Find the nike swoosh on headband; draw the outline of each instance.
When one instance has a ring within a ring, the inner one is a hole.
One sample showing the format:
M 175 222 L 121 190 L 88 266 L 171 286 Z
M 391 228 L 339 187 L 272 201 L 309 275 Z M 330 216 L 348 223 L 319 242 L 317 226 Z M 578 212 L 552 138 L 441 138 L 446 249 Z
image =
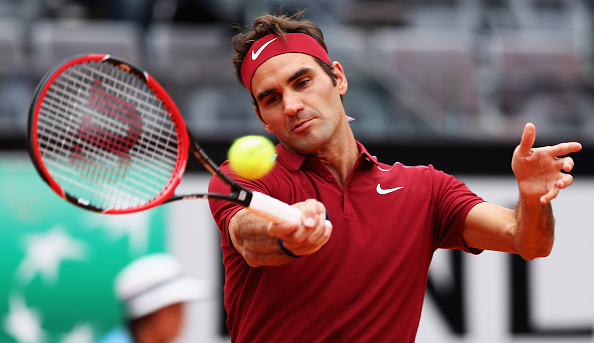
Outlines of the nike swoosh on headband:
M 398 187 L 387 189 L 382 189 L 379 183 L 376 188 L 377 193 L 383 195 L 399 190 L 403 188 L 404 187 Z
M 273 38 L 273 39 L 267 42 L 262 46 L 255 52 L 252 49 L 252 60 L 256 60 L 264 49 L 267 46 L 275 40 L 278 38 Z

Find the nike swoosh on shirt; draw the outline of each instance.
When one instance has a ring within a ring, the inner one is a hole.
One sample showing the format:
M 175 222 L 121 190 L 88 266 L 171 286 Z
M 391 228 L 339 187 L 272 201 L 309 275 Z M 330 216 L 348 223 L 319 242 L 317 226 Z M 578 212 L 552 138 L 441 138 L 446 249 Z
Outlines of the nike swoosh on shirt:
M 381 184 L 378 184 L 376 189 L 378 194 L 385 195 L 383 194 L 387 194 L 401 189 L 404 187 L 398 187 L 387 189 L 382 189 L 380 185 Z
M 264 48 L 278 38 L 273 38 L 273 39 L 267 42 L 255 52 L 252 49 L 252 60 L 253 60 L 257 59 L 259 55 L 260 55 Z

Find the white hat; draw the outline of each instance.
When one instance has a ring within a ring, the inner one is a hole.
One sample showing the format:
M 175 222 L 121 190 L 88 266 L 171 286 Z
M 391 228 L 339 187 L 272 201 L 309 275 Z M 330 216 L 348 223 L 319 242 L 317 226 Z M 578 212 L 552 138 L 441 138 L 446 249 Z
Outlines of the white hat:
M 172 304 L 206 298 L 208 291 L 205 283 L 183 275 L 181 265 L 173 256 L 166 254 L 152 254 L 137 259 L 123 269 L 116 278 L 115 287 L 116 294 L 125 307 L 128 318 L 133 319 L 141 317 Z

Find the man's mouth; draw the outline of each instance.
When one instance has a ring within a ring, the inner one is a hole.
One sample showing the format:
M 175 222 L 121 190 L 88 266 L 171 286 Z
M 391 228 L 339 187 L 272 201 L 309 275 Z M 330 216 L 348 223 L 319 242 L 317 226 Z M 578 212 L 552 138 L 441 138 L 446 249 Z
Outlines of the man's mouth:
M 304 130 L 307 125 L 312 119 L 308 119 L 306 120 L 300 121 L 294 124 L 293 125 L 291 129 L 292 132 L 298 133 L 303 130 Z

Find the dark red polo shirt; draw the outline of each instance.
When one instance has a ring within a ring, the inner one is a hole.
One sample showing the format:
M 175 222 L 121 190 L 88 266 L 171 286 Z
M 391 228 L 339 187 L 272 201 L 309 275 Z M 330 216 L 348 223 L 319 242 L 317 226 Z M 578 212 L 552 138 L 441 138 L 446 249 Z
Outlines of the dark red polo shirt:
M 280 267 L 249 267 L 228 239 L 228 221 L 241 208 L 220 200 L 210 200 L 211 211 L 221 232 L 225 280 L 225 304 L 228 314 L 228 326 L 233 342 L 414 342 L 422 307 L 429 266 L 434 251 L 439 248 L 460 249 L 474 253 L 481 252 L 466 248 L 462 240 L 463 222 L 469 210 L 483 200 L 470 191 L 461 181 L 430 166 L 387 165 L 379 162 L 359 142 L 360 158 L 349 176 L 343 189 L 320 160 L 287 151 L 281 145 L 277 146 L 277 164 L 271 173 L 257 181 L 239 180 L 242 184 L 291 204 L 314 197 L 324 203 L 334 227 L 332 236 L 326 245 L 314 254 L 300 258 Z M 228 187 L 214 177 L 209 186 L 209 192 L 228 192 Z M 225 162 L 221 168 L 231 174 Z

